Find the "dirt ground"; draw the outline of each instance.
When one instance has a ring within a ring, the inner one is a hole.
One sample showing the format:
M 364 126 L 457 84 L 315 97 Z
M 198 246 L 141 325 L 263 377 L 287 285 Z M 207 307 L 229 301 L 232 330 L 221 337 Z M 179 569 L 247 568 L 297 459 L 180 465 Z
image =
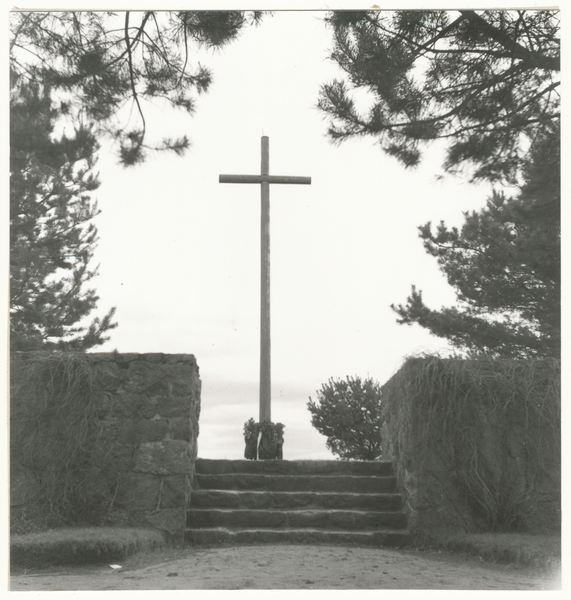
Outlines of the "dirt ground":
M 487 564 L 477 558 L 448 553 L 363 547 L 261 545 L 255 546 L 167 549 L 134 556 L 120 563 L 121 569 L 114 569 L 109 564 L 85 567 L 55 567 L 31 572 L 13 571 L 9 588 L 14 591 L 185 590 L 297 589 L 326 589 L 349 590 L 353 589 L 482 590 L 561 590 L 561 573 L 548 574 L 530 571 L 521 567 Z

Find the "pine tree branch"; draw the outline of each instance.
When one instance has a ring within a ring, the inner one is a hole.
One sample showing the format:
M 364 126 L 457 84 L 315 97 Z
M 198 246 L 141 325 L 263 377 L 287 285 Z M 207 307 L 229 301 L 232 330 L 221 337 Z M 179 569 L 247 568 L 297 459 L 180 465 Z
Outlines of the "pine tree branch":
M 17 44 L 17 40 L 19 35 L 21 31 L 30 19 L 31 17 L 31 13 L 21 13 L 20 22 L 18 27 L 12 38 L 10 45 L 10 52 Z
M 137 151 L 141 148 L 146 129 L 146 123 L 143 111 L 139 101 L 134 78 L 134 71 L 129 33 L 129 18 L 130 12 L 127 10 L 125 17 L 125 40 L 128 56 L 128 64 L 132 94 L 140 115 L 143 125 L 142 135 L 139 136 L 135 147 Z
M 504 32 L 496 28 L 479 15 L 473 10 L 460 10 L 461 14 L 479 28 L 482 32 L 505 48 L 513 57 L 521 60 L 532 67 L 549 70 L 560 71 L 560 58 L 547 56 L 529 50 L 517 42 Z
M 183 76 L 186 71 L 189 56 L 188 45 L 188 36 L 187 32 L 186 27 L 183 26 L 184 43 L 185 53 L 185 59 L 182 68 L 180 72 L 180 76 L 176 87 L 180 86 Z
M 417 50 L 419 55 L 424 55 L 424 51 L 427 50 L 431 52 L 440 52 L 434 48 L 429 48 L 432 46 L 438 41 L 444 37 L 450 32 L 458 27 L 466 18 L 464 15 L 462 15 L 445 27 L 437 34 L 432 38 L 423 44 L 420 44 L 409 37 L 405 35 L 386 28 L 377 20 L 372 18 L 368 12 L 367 15 L 367 20 L 377 28 L 387 34 L 403 41 L 412 46 Z

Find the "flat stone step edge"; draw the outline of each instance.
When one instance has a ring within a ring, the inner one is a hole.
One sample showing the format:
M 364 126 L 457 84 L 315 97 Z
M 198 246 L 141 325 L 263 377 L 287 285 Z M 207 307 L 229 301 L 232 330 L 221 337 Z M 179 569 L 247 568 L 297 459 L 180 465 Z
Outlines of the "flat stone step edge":
M 329 475 L 309 475 L 255 474 L 229 473 L 227 474 L 197 474 L 195 478 L 196 489 L 223 490 L 235 489 L 246 490 L 288 491 L 329 492 L 378 493 L 393 493 L 396 489 L 396 476 L 357 476 L 341 474 Z
M 237 460 L 203 459 L 198 458 L 195 464 L 197 473 L 221 474 L 236 473 L 296 474 L 335 474 L 389 475 L 393 474 L 392 461 L 347 461 L 325 460 L 264 460 L 252 461 L 244 459 Z
M 190 508 L 258 509 L 291 510 L 327 509 L 334 510 L 377 510 L 396 511 L 401 510 L 404 504 L 402 495 L 397 493 L 369 493 L 357 494 L 350 492 L 318 492 L 290 491 L 242 490 L 195 490 L 191 494 Z
M 367 511 L 345 510 L 283 510 L 261 509 L 190 509 L 187 513 L 187 526 L 193 529 L 227 528 L 234 529 L 243 529 L 247 528 L 256 529 L 331 529 L 337 531 L 378 531 L 390 529 L 405 529 L 407 524 L 407 517 L 405 511 Z
M 285 514 L 295 513 L 320 514 L 349 515 L 353 514 L 358 515 L 390 515 L 405 514 L 404 510 L 370 510 L 348 509 L 310 508 L 288 509 L 262 508 L 238 508 L 216 507 L 194 507 L 190 506 L 187 510 L 187 513 L 215 513 L 230 514 L 239 513 Z
M 220 528 L 197 529 L 187 528 L 185 532 L 185 539 L 187 543 L 199 545 L 220 544 L 228 544 L 235 543 L 240 544 L 273 543 L 280 544 L 284 543 L 303 544 L 348 544 L 370 546 L 405 547 L 410 544 L 410 533 L 406 530 L 386 530 L 370 532 L 320 529 L 233 529 Z

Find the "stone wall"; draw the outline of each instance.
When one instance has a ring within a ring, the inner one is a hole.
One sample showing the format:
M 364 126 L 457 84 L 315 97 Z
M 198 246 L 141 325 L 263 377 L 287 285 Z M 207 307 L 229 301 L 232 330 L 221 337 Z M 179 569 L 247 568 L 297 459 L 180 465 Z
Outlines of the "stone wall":
M 94 524 L 150 525 L 165 531 L 174 539 L 182 540 L 186 523 L 186 511 L 190 501 L 199 429 L 201 383 L 197 363 L 193 355 L 93 353 L 77 356 L 90 382 L 89 397 L 84 412 L 88 417 L 77 426 L 85 428 L 85 449 L 81 474 L 84 479 L 73 493 L 88 507 Z M 42 471 L 46 474 L 59 467 L 50 464 L 49 457 L 25 458 L 29 464 L 22 464 L 23 456 L 18 449 L 38 442 L 38 436 L 46 436 L 46 447 L 54 449 L 54 457 L 61 445 L 49 436 L 62 436 L 54 419 L 54 400 L 42 399 L 39 412 L 22 404 L 38 403 L 38 399 L 22 392 L 22 386 L 13 385 L 11 401 L 11 498 L 12 520 L 42 496 Z M 26 373 L 38 368 L 47 357 L 34 353 L 12 353 L 11 362 L 12 381 L 26 382 Z M 40 414 L 40 421 L 30 426 L 29 414 Z M 51 356 L 52 370 L 58 365 Z
M 561 505 L 560 409 L 559 366 L 553 361 L 530 363 L 498 362 L 481 364 L 432 358 L 410 359 L 382 388 L 382 458 L 393 461 L 400 490 L 405 498 L 410 528 L 417 543 L 466 532 L 521 530 L 531 532 L 556 531 L 560 529 Z

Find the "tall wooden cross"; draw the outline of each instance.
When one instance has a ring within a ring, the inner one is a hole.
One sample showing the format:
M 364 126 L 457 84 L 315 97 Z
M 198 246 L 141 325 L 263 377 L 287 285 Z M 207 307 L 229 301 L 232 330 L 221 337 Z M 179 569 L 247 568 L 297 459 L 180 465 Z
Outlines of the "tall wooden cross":
M 219 183 L 261 184 L 261 307 L 260 330 L 260 382 L 259 393 L 260 397 L 259 420 L 260 424 L 265 420 L 271 421 L 271 350 L 270 327 L 270 242 L 269 219 L 269 184 L 311 184 L 311 177 L 281 176 L 269 176 L 269 139 L 266 135 L 261 140 L 261 175 L 219 175 Z

